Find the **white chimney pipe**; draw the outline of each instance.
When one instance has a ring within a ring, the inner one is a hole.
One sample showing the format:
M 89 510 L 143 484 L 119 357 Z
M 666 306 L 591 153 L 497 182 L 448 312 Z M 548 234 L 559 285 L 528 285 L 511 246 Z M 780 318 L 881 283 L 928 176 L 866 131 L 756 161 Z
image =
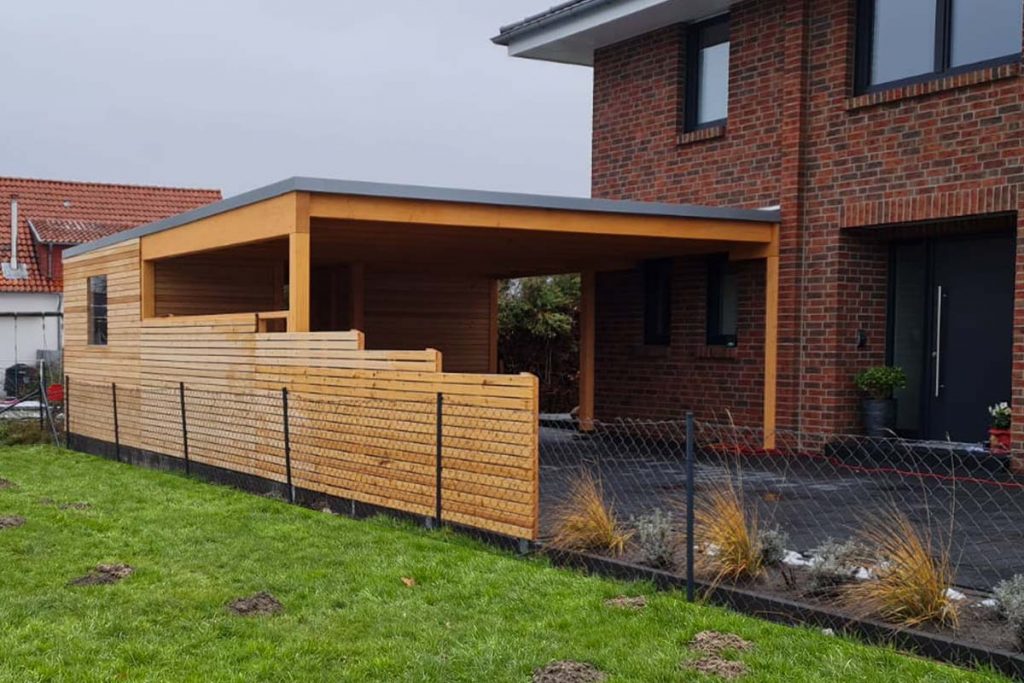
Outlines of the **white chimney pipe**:
M 11 256 L 10 260 L 11 268 L 15 272 L 18 268 L 17 252 L 18 242 L 18 203 L 16 195 L 11 197 Z

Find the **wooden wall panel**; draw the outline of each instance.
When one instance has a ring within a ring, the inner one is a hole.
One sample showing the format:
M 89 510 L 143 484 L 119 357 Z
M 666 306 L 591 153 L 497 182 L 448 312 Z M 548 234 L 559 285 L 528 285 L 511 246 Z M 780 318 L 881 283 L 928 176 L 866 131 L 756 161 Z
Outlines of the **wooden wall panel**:
M 366 350 L 361 332 L 258 333 L 255 313 L 139 319 L 138 245 L 69 261 L 69 334 L 66 367 L 71 379 L 73 433 L 113 442 L 110 381 L 118 382 L 118 413 L 121 444 L 183 458 L 179 382 L 185 382 L 190 456 L 194 461 L 282 482 L 285 476 L 281 387 L 289 388 L 294 484 L 302 488 L 423 515 L 433 515 L 435 502 L 437 393 L 444 392 L 443 495 L 446 520 L 519 537 L 537 537 L 538 462 L 537 385 L 536 377 L 441 372 L 441 355 L 435 350 Z M 106 273 L 111 278 L 111 346 L 89 348 L 85 343 L 85 275 Z M 462 315 L 454 282 L 430 290 L 441 297 L 431 304 L 433 311 Z M 489 283 L 480 283 L 480 309 L 489 310 Z M 483 362 L 487 361 L 488 341 L 478 343 Z M 457 359 L 462 346 L 451 346 Z
M 487 373 L 491 371 L 491 330 L 493 279 L 460 275 L 422 274 L 380 271 L 367 267 L 365 274 L 365 330 L 368 349 L 414 349 L 428 347 L 441 350 L 445 371 L 456 372 Z
M 155 316 L 178 315 L 203 315 L 280 310 L 283 306 L 283 276 L 275 270 L 283 271 L 283 260 L 240 258 L 229 253 L 188 256 L 154 263 Z

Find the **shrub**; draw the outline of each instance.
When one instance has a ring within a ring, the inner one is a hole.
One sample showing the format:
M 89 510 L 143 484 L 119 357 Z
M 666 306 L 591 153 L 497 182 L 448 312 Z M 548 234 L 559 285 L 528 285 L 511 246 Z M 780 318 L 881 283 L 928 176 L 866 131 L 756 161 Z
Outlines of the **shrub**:
M 871 567 L 876 578 L 849 584 L 843 588 L 845 602 L 858 610 L 907 627 L 930 622 L 955 628 L 959 622 L 958 607 L 948 594 L 954 574 L 947 549 L 935 554 L 930 535 L 922 534 L 902 512 L 892 509 L 873 518 L 860 536 L 861 543 L 877 552 L 875 556 L 882 560 Z
M 865 370 L 855 377 L 856 386 L 862 391 L 874 399 L 881 400 L 891 398 L 894 390 L 905 388 L 907 379 L 904 372 L 900 367 L 880 366 Z
M 851 539 L 844 542 L 829 539 L 813 551 L 814 560 L 809 569 L 811 583 L 813 588 L 819 590 L 833 588 L 848 583 L 854 579 L 861 559 L 867 554 L 862 546 L 856 541 Z
M 740 493 L 731 479 L 714 485 L 696 500 L 694 519 L 695 527 L 695 541 L 702 552 L 699 557 L 699 568 L 703 573 L 713 576 L 716 583 L 724 579 L 734 580 L 755 578 L 763 574 L 764 564 L 762 541 L 756 514 L 747 512 Z
M 760 539 L 762 561 L 765 566 L 776 566 L 781 564 L 786 555 L 786 546 L 789 540 L 788 534 L 777 526 L 761 530 L 759 541 Z
M 1002 402 L 989 407 L 988 409 L 991 419 L 991 427 L 995 429 L 1010 429 L 1012 421 L 1012 410 L 1008 403 Z
M 1024 575 L 1017 574 L 1008 580 L 1001 581 L 994 589 L 994 594 L 997 601 L 1000 615 L 1007 620 L 1013 629 L 1018 642 L 1018 647 L 1024 650 Z
M 672 528 L 672 518 L 670 514 L 658 509 L 649 514 L 634 519 L 633 524 L 636 530 L 635 541 L 639 551 L 641 562 L 657 568 L 663 568 L 671 566 L 677 545 L 675 534 Z
M 45 429 L 41 429 L 37 419 L 20 419 L 18 420 L 0 420 L 0 446 L 29 445 L 49 443 L 50 435 Z
M 603 488 L 598 478 L 588 471 L 583 469 L 571 483 L 568 497 L 555 509 L 552 542 L 555 546 L 570 550 L 589 551 L 599 550 L 621 555 L 631 534 L 622 528 L 612 507 L 605 502 Z

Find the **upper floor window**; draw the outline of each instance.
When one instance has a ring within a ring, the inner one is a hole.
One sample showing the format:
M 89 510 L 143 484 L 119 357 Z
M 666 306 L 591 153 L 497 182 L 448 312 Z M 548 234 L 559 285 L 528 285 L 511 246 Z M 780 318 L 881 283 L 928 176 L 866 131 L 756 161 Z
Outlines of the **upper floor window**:
M 107 278 L 105 275 L 88 277 L 88 337 L 90 345 L 106 345 L 108 336 Z
M 727 255 L 719 258 L 714 258 L 709 262 L 707 292 L 708 292 L 707 315 L 707 345 L 712 346 L 721 346 L 736 347 L 737 341 L 738 300 L 737 280 L 734 268 Z
M 859 91 L 870 91 L 1020 59 L 1024 5 L 1020 0 L 859 0 L 857 85 Z
M 687 42 L 685 109 L 685 129 L 691 131 L 722 125 L 727 120 L 729 92 L 730 28 L 728 14 L 695 25 L 690 29 Z
M 672 263 L 671 259 L 661 259 L 643 262 L 644 284 L 644 345 L 665 346 L 670 345 L 671 331 L 671 291 Z

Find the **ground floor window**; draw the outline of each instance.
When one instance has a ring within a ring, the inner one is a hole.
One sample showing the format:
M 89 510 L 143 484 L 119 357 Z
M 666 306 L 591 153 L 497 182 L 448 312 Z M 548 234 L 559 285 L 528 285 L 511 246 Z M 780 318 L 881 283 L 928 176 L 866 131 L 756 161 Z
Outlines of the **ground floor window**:
M 726 256 L 713 258 L 709 264 L 707 289 L 708 293 L 707 314 L 707 345 L 735 347 L 737 343 L 738 298 L 735 268 Z
M 89 344 L 94 345 L 106 345 L 108 338 L 107 280 L 106 275 L 88 277 L 88 322 Z

